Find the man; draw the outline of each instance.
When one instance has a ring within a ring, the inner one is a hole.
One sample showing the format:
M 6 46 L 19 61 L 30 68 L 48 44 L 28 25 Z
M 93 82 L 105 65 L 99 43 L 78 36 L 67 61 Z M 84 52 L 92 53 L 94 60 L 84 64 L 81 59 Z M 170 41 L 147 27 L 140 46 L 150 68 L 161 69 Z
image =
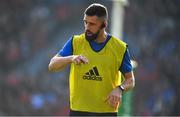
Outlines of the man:
M 117 116 L 118 108 L 121 104 L 122 98 L 122 94 L 134 87 L 135 81 L 130 60 L 129 54 L 126 43 L 118 39 L 107 33 L 106 33 L 105 29 L 107 26 L 108 15 L 106 7 L 100 4 L 94 3 L 87 8 L 84 13 L 84 19 L 85 33 L 71 37 L 66 43 L 62 49 L 52 58 L 49 64 L 49 71 L 57 71 L 62 69 L 69 64 L 71 64 L 70 73 L 70 116 L 80 115 L 87 116 L 85 115 L 102 116 Z M 124 76 L 124 80 L 121 84 L 121 72 Z

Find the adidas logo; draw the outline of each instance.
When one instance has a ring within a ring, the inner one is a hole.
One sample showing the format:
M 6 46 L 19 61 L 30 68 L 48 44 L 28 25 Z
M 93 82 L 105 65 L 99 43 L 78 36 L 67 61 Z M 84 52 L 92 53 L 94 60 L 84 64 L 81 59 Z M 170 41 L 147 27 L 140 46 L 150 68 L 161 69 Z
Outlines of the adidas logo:
M 83 77 L 84 80 L 91 80 L 102 81 L 102 78 L 99 74 L 97 67 L 93 67 L 93 68 L 88 71 L 90 72 L 85 73 L 85 75 Z

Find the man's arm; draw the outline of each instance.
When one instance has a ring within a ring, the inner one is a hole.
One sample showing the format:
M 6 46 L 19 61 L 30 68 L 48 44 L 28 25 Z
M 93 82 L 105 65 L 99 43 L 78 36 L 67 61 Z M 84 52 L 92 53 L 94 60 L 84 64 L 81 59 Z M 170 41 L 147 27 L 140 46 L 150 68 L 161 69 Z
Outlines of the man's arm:
M 124 81 L 122 82 L 121 86 L 119 86 L 112 90 L 112 91 L 108 96 L 108 102 L 112 107 L 117 108 L 120 103 L 121 105 L 122 98 L 121 100 L 122 96 L 122 93 L 127 91 L 135 86 L 135 80 L 133 72 L 133 68 L 132 67 L 129 53 L 128 49 L 127 49 L 124 56 L 122 64 L 119 70 L 121 71 L 124 77 Z
M 80 55 L 73 55 L 73 51 L 72 42 L 73 37 L 70 37 L 61 50 L 51 59 L 48 67 L 49 69 L 49 71 L 57 71 L 61 70 L 69 64 L 73 63 L 74 61 L 77 65 L 78 64 L 82 61 L 86 63 L 88 61 L 83 59 L 85 59 L 85 57 L 83 57 Z
M 55 55 L 50 61 L 48 68 L 49 68 L 49 71 L 58 71 L 62 69 L 69 64 L 73 63 L 72 62 L 72 60 L 73 56 L 68 56 L 64 57 L 57 55 Z
M 59 71 L 61 70 L 68 65 L 72 63 L 74 63 L 78 65 L 82 63 L 84 64 L 88 63 L 88 59 L 82 55 L 73 55 L 64 57 L 57 55 L 55 55 L 50 61 L 48 68 L 49 68 L 49 71 Z
M 132 89 L 135 85 L 135 80 L 134 75 L 132 70 L 131 72 L 125 73 L 124 76 L 125 80 L 124 81 L 121 85 L 124 89 L 125 92 L 129 90 L 130 89 Z

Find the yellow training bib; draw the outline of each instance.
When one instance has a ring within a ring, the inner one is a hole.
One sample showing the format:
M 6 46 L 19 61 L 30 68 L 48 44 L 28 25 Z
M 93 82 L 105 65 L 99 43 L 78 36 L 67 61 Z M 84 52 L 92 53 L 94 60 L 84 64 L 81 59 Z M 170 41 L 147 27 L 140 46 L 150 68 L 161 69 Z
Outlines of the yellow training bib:
M 77 111 L 96 112 L 117 112 L 118 110 L 111 107 L 105 100 L 110 92 L 119 85 L 120 85 L 121 79 L 121 73 L 119 72 L 119 68 L 121 65 L 125 51 L 126 51 L 126 43 L 125 43 L 118 39 L 114 37 L 111 37 L 104 47 L 103 49 L 98 52 L 95 52 L 91 47 L 89 43 L 85 38 L 85 34 L 80 34 L 82 35 L 77 35 L 73 37 L 73 55 L 83 55 L 88 59 L 89 63 L 85 64 L 77 65 L 73 63 L 71 64 L 70 75 L 70 106 L 71 110 Z

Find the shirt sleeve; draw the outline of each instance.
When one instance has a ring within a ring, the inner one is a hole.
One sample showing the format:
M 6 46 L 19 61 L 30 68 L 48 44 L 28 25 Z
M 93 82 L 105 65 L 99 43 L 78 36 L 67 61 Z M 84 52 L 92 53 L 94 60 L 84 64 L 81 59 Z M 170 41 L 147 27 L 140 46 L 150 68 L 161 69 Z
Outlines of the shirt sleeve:
M 130 50 L 126 49 L 126 52 L 125 52 L 123 60 L 121 65 L 119 69 L 123 74 L 127 73 L 132 71 L 132 67 L 130 57 L 129 51 Z
M 72 43 L 73 37 L 70 37 L 63 47 L 61 48 L 57 54 L 64 57 L 67 56 L 69 56 L 73 54 L 73 50 Z

